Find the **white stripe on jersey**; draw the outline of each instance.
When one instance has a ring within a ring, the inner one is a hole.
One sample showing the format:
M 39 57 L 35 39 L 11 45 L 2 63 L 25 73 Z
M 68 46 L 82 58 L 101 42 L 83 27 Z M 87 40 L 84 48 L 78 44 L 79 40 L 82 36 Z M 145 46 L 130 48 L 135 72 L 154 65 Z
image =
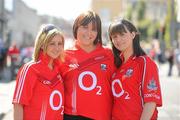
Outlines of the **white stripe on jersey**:
M 43 101 L 41 111 L 40 120 L 45 120 L 47 107 L 47 102 L 45 101 Z
M 76 105 L 77 104 L 76 101 L 77 97 L 76 99 L 77 95 L 76 94 L 76 87 L 75 83 L 76 84 L 74 79 L 73 86 L 72 99 L 72 112 L 73 114 L 77 114 L 77 110 Z
M 147 64 L 146 59 L 144 56 L 140 56 L 142 59 L 143 57 L 144 65 L 144 66 L 142 78 L 141 85 L 139 91 L 140 89 L 140 93 L 142 105 L 143 108 L 144 104 L 143 93 L 142 94 L 144 87 L 145 76 L 146 70 L 146 62 Z
M 23 88 L 25 79 L 26 76 L 30 66 L 34 64 L 36 64 L 36 62 L 32 62 L 34 61 L 30 62 L 24 65 L 24 66 L 21 71 L 19 79 L 18 86 L 16 93 L 16 95 L 15 99 L 17 103 L 19 103 Z

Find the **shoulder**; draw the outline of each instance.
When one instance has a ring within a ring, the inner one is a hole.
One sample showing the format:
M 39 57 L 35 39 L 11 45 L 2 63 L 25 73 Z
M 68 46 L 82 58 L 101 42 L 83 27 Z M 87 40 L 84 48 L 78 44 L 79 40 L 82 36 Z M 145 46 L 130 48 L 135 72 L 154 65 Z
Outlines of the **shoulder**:
M 73 54 L 77 53 L 78 49 L 77 50 L 74 46 L 73 48 L 66 49 L 65 52 L 65 57 L 71 55 L 75 55 Z
M 28 73 L 31 72 L 31 73 L 35 72 L 36 68 L 37 69 L 41 62 L 39 61 L 37 62 L 31 61 L 25 64 L 21 67 L 21 71 L 24 72 Z
M 111 56 L 113 55 L 112 49 L 110 47 L 106 46 L 102 46 L 103 51 L 107 54 Z
M 145 55 L 144 56 L 140 56 L 136 58 L 136 62 L 141 65 L 144 66 L 144 65 L 148 67 L 151 67 L 153 70 L 154 67 L 157 68 L 157 66 L 154 60 L 152 60 L 149 56 Z

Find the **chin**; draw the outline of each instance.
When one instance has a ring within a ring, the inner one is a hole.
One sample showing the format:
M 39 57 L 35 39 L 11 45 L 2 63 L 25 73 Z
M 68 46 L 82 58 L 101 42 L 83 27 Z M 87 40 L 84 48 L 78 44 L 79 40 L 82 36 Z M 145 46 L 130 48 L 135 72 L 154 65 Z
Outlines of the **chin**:
M 50 56 L 52 59 L 56 59 L 58 57 L 56 56 Z

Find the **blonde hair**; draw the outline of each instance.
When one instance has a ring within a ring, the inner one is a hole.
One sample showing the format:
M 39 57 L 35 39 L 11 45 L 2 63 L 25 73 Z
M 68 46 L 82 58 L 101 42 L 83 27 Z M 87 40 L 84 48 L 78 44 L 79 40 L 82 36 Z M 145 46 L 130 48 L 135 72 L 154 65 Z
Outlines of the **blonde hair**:
M 59 35 L 60 35 L 62 39 L 63 45 L 64 47 L 64 37 L 61 31 L 56 27 L 52 24 L 43 24 L 40 28 L 40 29 L 37 35 L 35 40 L 34 51 L 33 56 L 32 56 L 34 61 L 37 62 L 39 57 L 39 54 L 43 47 L 43 53 L 46 53 L 47 52 L 47 48 L 48 44 L 54 36 Z M 64 59 L 64 52 L 62 52 L 59 57 L 62 62 Z

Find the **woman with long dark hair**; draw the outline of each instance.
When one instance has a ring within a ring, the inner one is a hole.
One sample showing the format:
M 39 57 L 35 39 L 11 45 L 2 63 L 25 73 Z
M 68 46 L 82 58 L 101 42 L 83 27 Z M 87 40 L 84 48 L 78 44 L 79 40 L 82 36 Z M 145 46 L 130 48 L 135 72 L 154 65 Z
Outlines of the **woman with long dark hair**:
M 157 111 L 156 107 L 162 105 L 162 102 L 160 86 L 158 73 L 158 69 L 154 61 L 149 58 L 143 50 L 140 45 L 140 34 L 134 25 L 129 21 L 124 19 L 120 19 L 115 21 L 110 24 L 109 29 L 109 36 L 112 43 L 112 47 L 114 55 L 114 64 L 116 65 L 117 69 L 112 78 L 112 90 L 114 98 L 114 103 L 112 113 L 112 120 L 148 120 L 153 119 L 153 120 L 157 119 Z

